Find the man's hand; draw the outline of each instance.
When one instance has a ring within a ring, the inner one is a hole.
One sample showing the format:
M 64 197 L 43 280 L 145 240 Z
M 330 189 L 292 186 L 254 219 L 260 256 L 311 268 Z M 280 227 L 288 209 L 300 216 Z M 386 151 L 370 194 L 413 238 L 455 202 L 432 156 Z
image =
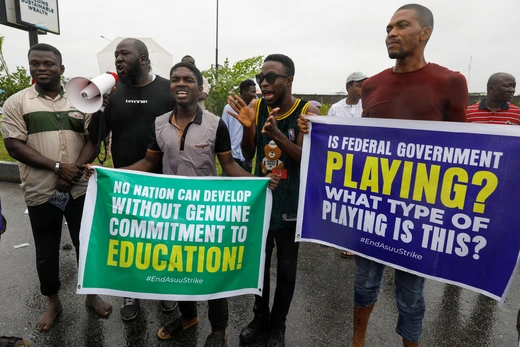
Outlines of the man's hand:
M 83 170 L 85 169 L 85 165 L 78 165 L 74 163 L 61 163 L 61 172 L 59 176 L 61 178 L 66 181 L 76 182 L 80 182 L 79 181 L 83 175 Z
M 93 174 L 94 174 L 95 170 L 94 166 L 98 166 L 99 165 L 94 165 L 88 164 L 85 166 L 84 173 L 85 177 L 88 181 Z
M 274 108 L 270 113 L 261 131 L 261 133 L 271 139 L 275 140 L 277 136 L 286 136 L 281 133 L 277 127 L 277 122 L 275 114 L 279 112 L 279 108 Z
M 254 127 L 255 123 L 255 118 L 256 118 L 255 114 L 256 100 L 253 100 L 249 106 L 245 104 L 245 103 L 239 96 L 235 94 L 234 96 L 228 96 L 228 100 L 227 102 L 236 113 L 228 112 L 229 115 L 237 119 L 244 127 L 249 128 Z
M 60 192 L 69 192 L 73 186 L 71 182 L 67 181 L 62 178 L 58 178 L 58 180 L 56 183 L 55 188 Z
M 116 89 L 116 85 L 114 85 L 109 92 L 105 93 L 103 96 L 103 104 L 102 102 L 103 107 L 106 107 L 108 105 L 109 101 L 110 94 L 112 94 Z
M 275 190 L 278 185 L 280 181 L 280 176 L 277 174 L 270 173 L 265 177 L 269 177 L 271 178 L 269 182 L 268 188 L 273 191 L 274 190 Z
M 309 132 L 308 120 L 307 120 L 303 114 L 299 116 L 299 117 L 297 120 L 299 131 L 304 134 L 308 134 Z

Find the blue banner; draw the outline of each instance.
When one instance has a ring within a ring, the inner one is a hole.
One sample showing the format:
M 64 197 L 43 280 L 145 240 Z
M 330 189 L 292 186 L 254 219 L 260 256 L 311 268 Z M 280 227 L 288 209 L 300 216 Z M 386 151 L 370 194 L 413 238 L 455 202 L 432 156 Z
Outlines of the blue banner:
M 518 260 L 520 245 L 520 211 L 520 187 L 517 176 L 520 171 L 520 128 L 511 126 L 443 122 L 361 119 L 342 119 L 315 116 L 309 117 L 311 132 L 305 136 L 302 159 L 299 209 L 296 240 L 321 243 L 344 249 L 402 270 L 468 288 L 498 300 L 504 298 Z

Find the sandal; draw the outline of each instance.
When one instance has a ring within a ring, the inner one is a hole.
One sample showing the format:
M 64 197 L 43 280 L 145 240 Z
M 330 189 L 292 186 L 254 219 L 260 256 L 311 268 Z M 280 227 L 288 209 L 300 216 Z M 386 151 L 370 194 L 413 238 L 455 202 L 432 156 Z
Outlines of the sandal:
M 5 347 L 27 347 L 29 346 L 29 342 L 18 337 L 11 336 L 9 337 L 5 336 L 1 336 L 0 339 L 0 346 Z
M 346 251 L 342 251 L 344 252 L 340 253 L 340 256 L 343 258 L 349 259 L 354 257 L 354 253 Z
M 165 340 L 172 338 L 172 336 L 178 333 L 188 329 L 198 324 L 199 323 L 198 316 L 189 321 L 183 326 L 181 316 L 169 322 L 158 330 L 157 335 L 160 339 Z

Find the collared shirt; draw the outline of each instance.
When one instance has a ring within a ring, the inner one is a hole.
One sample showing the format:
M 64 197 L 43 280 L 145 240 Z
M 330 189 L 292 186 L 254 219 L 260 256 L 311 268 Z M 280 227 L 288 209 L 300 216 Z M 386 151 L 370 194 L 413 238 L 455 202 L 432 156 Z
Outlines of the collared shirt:
M 41 155 L 57 162 L 74 163 L 77 159 L 85 143 L 85 135 L 88 135 L 88 124 L 90 120 L 90 114 L 84 114 L 73 107 L 68 100 L 64 90 L 53 99 L 38 92 L 34 85 L 13 95 L 4 103 L 1 129 L 3 138 L 10 138 L 20 140 L 30 147 L 38 151 Z M 45 203 L 56 190 L 55 187 L 58 177 L 53 171 L 31 167 L 19 162 L 20 173 L 25 200 L 28 206 L 35 206 Z M 73 198 L 83 195 L 86 191 L 87 183 L 83 176 L 79 183 L 75 184 L 70 192 Z
M 156 118 L 153 124 L 148 150 L 162 152 L 162 173 L 170 175 L 195 176 L 217 176 L 215 155 L 228 153 L 232 150 L 228 130 L 221 119 L 207 111 L 203 110 L 199 107 L 194 118 L 182 130 L 175 124 L 174 119 L 175 110 Z
M 506 102 L 502 104 L 499 110 L 495 111 L 488 109 L 485 103 L 486 99 L 484 99 L 479 103 L 469 106 L 466 113 L 467 115 L 468 122 L 484 123 L 493 124 L 520 125 L 520 107 L 510 103 Z
M 232 116 L 228 114 L 228 111 L 235 113 L 231 106 L 227 105 L 224 108 L 221 118 L 226 125 L 228 129 L 230 135 L 231 141 L 232 153 L 232 157 L 243 162 L 245 161 L 241 148 L 241 144 L 243 136 L 243 127 L 237 119 Z
M 328 112 L 327 116 L 344 117 L 361 117 L 363 109 L 361 99 L 356 105 L 350 105 L 346 103 L 347 98 L 345 98 L 332 105 Z

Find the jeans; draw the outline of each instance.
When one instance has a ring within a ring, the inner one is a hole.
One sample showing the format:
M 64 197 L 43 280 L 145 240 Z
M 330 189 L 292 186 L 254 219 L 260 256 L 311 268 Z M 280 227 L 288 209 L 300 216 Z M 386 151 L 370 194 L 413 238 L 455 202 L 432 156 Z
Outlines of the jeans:
M 226 298 L 208 300 L 209 311 L 208 312 L 208 317 L 212 327 L 212 331 L 225 331 L 228 324 L 228 303 Z M 179 301 L 178 303 L 179 309 L 182 315 L 185 319 L 190 320 L 197 317 L 197 303 L 193 301 Z
M 266 322 L 270 320 L 270 328 L 285 330 L 285 323 L 289 310 L 295 288 L 298 252 L 299 248 L 299 243 L 295 242 L 295 229 L 278 229 L 276 230 L 269 230 L 266 243 L 266 252 L 264 276 L 262 296 L 255 296 L 255 302 L 253 310 L 256 318 L 262 321 Z M 271 259 L 275 243 L 277 248 L 277 278 L 273 306 L 270 314 L 269 311 L 270 281 L 270 275 Z
M 425 305 L 423 292 L 424 286 L 424 278 L 399 270 L 395 270 L 396 302 L 399 313 L 396 332 L 405 339 L 411 342 L 415 342 L 419 341 L 422 331 L 422 323 L 425 311 Z M 382 280 L 385 265 L 367 259 L 357 255 L 355 256 L 356 268 L 354 287 L 354 306 L 361 308 L 368 307 L 376 302 L 378 297 Z
M 65 215 L 71 239 L 76 251 L 76 259 L 79 260 L 79 235 L 85 195 L 83 195 L 75 199 L 70 198 L 64 211 L 48 202 L 37 206 L 28 206 L 28 211 L 34 239 L 36 251 L 36 262 L 37 272 L 39 277 L 41 293 L 46 296 L 56 294 L 59 290 L 61 285 L 59 277 L 59 256 L 63 218 Z

